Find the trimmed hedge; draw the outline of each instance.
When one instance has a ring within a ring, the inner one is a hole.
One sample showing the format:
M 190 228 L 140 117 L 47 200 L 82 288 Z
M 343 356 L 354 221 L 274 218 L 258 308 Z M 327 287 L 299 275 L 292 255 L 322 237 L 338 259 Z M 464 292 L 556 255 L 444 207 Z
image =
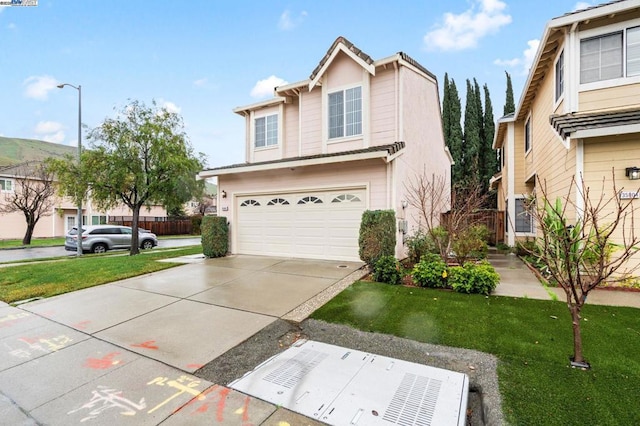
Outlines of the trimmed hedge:
M 201 229 L 201 238 L 203 249 L 203 254 L 209 258 L 216 257 L 225 257 L 228 251 L 229 231 L 226 217 L 212 216 L 205 216 L 202 218 Z
M 359 255 L 361 260 L 370 265 L 374 265 L 379 258 L 383 256 L 394 256 L 395 252 L 396 238 L 395 212 L 392 210 L 368 210 L 363 213 L 360 227 L 359 238 Z

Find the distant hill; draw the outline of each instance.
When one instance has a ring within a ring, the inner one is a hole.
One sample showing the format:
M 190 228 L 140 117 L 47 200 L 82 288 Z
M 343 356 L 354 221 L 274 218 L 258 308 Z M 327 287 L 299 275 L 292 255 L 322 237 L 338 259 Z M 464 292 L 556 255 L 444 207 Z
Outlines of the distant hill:
M 77 148 L 72 146 L 57 144 L 39 140 L 14 138 L 0 137 L 0 166 L 12 165 L 26 161 L 41 160 L 52 157 L 61 157 L 67 154 L 73 155 L 77 153 Z
M 205 193 L 211 195 L 216 195 L 217 193 L 217 185 L 209 182 L 205 182 Z

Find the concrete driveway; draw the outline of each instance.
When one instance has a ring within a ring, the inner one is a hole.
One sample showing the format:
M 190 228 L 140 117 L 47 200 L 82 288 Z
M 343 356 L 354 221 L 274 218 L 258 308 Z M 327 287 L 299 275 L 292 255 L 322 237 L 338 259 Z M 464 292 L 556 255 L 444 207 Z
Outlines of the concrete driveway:
M 190 374 L 247 339 L 271 323 L 301 309 L 309 301 L 357 271 L 362 263 L 290 259 L 248 256 L 231 256 L 219 259 L 191 259 L 191 263 L 167 270 L 14 307 L 0 304 L 0 417 L 14 424 L 34 422 L 49 424 L 68 424 L 91 420 L 92 424 L 209 424 L 266 424 L 282 420 L 283 413 L 274 406 L 213 383 L 198 378 Z

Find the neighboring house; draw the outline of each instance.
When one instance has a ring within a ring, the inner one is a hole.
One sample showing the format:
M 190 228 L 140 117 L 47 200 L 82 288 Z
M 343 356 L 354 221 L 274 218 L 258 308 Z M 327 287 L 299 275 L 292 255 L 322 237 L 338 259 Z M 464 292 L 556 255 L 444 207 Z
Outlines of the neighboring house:
M 49 215 L 41 218 L 34 229 L 33 237 L 36 238 L 64 236 L 70 228 L 76 226 L 77 216 L 77 207 L 71 199 L 54 196 L 54 202 Z M 6 204 L 6 196 L 11 196 L 15 191 L 20 189 L 21 181 L 35 179 L 35 177 L 25 173 L 24 163 L 33 163 L 31 159 L 22 157 L 23 162 L 17 162 L 13 158 L 14 164 L 0 167 L 0 205 Z M 26 230 L 26 221 L 22 211 L 11 213 L 0 213 L 0 239 L 22 239 Z M 123 206 L 106 211 L 97 210 L 90 199 L 83 203 L 83 223 L 92 225 L 107 223 L 114 216 L 131 216 L 131 210 Z M 12 147 L 23 147 L 20 142 L 25 141 L 24 146 L 29 146 L 27 156 L 34 152 L 33 146 L 40 148 L 44 152 L 50 152 L 52 156 L 62 155 L 55 150 L 66 146 L 40 141 L 11 139 Z M 159 206 L 155 206 L 148 210 L 144 207 L 141 211 L 141 216 L 150 216 L 157 220 L 163 220 L 167 218 L 166 210 Z M 34 155 L 39 162 L 43 156 Z
M 499 118 L 493 146 L 501 152 L 502 170 L 491 180 L 498 193 L 498 208 L 507 212 L 506 241 L 511 247 L 519 240 L 536 235 L 535 225 L 524 209 L 525 198 L 533 194 L 539 182 L 545 185 L 550 200 L 567 195 L 572 178 L 589 186 L 591 200 L 601 195 L 603 178 L 607 181 L 607 190 L 611 190 L 613 168 L 618 188 L 636 192 L 639 186 L 633 167 L 640 167 L 640 36 L 640 0 L 611 2 L 561 16 L 548 22 L 515 113 Z M 571 219 L 575 219 L 584 206 L 584 198 L 575 188 L 570 195 L 576 207 L 568 210 Z
M 234 112 L 245 118 L 245 136 L 246 162 L 202 171 L 200 178 L 218 177 L 218 214 L 226 216 L 230 224 L 232 253 L 359 261 L 358 238 L 362 212 L 368 209 L 394 209 L 399 223 L 396 256 L 404 256 L 403 235 L 418 228 L 417 213 L 408 207 L 405 185 L 409 179 L 423 173 L 443 177 L 449 192 L 452 159 L 444 143 L 436 76 L 403 52 L 375 61 L 343 37 L 338 37 L 307 80 L 274 88 L 274 99 L 236 108 Z

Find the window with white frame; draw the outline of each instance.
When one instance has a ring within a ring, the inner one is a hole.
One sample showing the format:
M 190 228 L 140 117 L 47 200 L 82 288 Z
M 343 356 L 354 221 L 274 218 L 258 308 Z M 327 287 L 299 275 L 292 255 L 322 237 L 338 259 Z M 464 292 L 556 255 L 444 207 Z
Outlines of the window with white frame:
M 270 146 L 274 146 L 278 144 L 278 114 L 274 114 L 263 117 L 255 118 L 255 147 L 258 148 Z
M 618 31 L 580 40 L 580 80 L 582 84 L 625 77 L 640 76 L 640 27 L 636 26 Z
M 533 233 L 533 223 L 531 215 L 526 208 L 526 200 L 523 198 L 515 198 L 515 233 Z
M 640 26 L 638 27 L 630 28 L 626 30 L 627 42 L 627 53 L 626 51 L 627 58 L 626 62 L 627 68 L 627 76 L 636 76 L 640 75 Z
M 91 218 L 91 225 L 98 225 L 107 224 L 107 217 L 104 215 L 92 215 Z
M 525 123 L 524 133 L 525 147 L 525 153 L 529 152 L 531 148 L 531 117 L 529 117 Z
M 12 192 L 14 189 L 13 180 L 9 179 L 0 178 L 0 191 L 3 192 Z
M 562 51 L 559 56 L 555 65 L 555 100 L 558 101 L 563 94 L 564 90 L 564 51 Z
M 362 134 L 362 88 L 359 86 L 341 91 L 334 92 L 329 94 L 328 101 L 329 129 L 329 139 L 353 136 Z

